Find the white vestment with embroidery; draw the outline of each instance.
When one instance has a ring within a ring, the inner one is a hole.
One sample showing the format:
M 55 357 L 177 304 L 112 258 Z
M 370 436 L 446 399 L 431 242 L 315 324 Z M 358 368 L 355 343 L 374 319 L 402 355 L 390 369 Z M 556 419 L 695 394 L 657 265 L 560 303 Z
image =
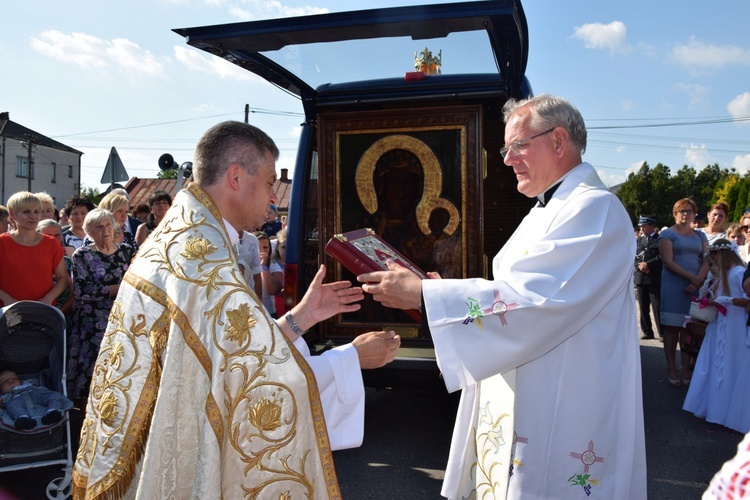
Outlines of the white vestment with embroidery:
M 196 184 L 178 194 L 170 211 L 144 244 L 121 285 L 100 350 L 95 370 L 74 473 L 74 497 L 200 498 L 340 498 L 326 424 L 339 426 L 349 435 L 337 438 L 341 447 L 361 443 L 363 392 L 360 374 L 346 381 L 336 380 L 354 364 L 359 366 L 352 347 L 315 360 L 320 379 L 271 319 L 242 277 L 228 233 L 213 202 Z M 321 404 L 317 382 L 327 384 L 321 389 L 329 403 Z M 345 419 L 347 413 L 360 423 Z M 307 351 L 303 341 L 297 348 Z
M 547 205 L 533 208 L 492 262 L 494 280 L 423 280 L 423 297 L 439 365 L 449 392 L 463 388 L 442 494 L 448 498 L 578 499 L 640 499 L 646 497 L 646 473 L 639 347 L 632 273 L 635 245 L 630 218 L 619 200 L 606 189 L 592 167 L 585 162 L 574 168 L 564 179 Z

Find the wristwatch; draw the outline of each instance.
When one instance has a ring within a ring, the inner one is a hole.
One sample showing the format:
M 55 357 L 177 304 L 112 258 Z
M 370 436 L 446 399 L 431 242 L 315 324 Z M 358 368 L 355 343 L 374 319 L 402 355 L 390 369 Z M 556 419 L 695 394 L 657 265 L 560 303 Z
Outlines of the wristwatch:
M 302 330 L 299 326 L 290 312 L 285 315 L 285 320 L 292 330 L 295 333 L 300 336 L 304 335 L 308 330 Z

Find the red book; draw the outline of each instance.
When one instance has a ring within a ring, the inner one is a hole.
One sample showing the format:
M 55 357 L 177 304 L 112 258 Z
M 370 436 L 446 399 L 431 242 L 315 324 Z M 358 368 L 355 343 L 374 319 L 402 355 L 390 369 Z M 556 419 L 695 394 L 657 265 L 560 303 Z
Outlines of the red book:
M 422 279 L 427 279 L 426 274 L 402 254 L 380 237 L 371 228 L 364 228 L 336 235 L 327 242 L 325 252 L 339 262 L 345 267 L 356 275 L 376 271 L 387 270 L 386 261 L 390 259 L 413 272 Z M 421 323 L 422 316 L 419 310 L 405 310 L 412 318 Z

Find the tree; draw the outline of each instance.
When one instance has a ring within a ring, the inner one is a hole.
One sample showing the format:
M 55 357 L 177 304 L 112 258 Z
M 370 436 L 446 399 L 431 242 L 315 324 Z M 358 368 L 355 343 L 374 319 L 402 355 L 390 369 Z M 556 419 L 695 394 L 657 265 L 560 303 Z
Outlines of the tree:
M 629 213 L 634 223 L 640 215 L 647 214 L 656 216 L 657 226 L 671 225 L 673 222 L 672 209 L 675 202 L 683 198 L 691 198 L 696 202 L 700 211 L 704 211 L 717 201 L 723 201 L 730 205 L 729 220 L 738 220 L 735 208 L 741 214 L 745 206 L 750 206 L 750 175 L 740 180 L 738 175 L 726 169 L 720 168 L 718 164 L 711 165 L 698 172 L 692 167 L 684 166 L 673 175 L 667 165 L 659 163 L 652 169 L 644 162 L 638 172 L 630 174 L 618 192 L 618 196 Z M 741 192 L 742 182 L 747 182 L 746 191 Z
M 84 187 L 81 191 L 81 195 L 89 198 L 94 204 L 98 204 L 103 196 L 97 188 L 91 187 Z
M 162 179 L 176 179 L 178 176 L 178 171 L 175 169 L 169 169 L 167 170 L 160 170 L 157 175 L 157 178 Z

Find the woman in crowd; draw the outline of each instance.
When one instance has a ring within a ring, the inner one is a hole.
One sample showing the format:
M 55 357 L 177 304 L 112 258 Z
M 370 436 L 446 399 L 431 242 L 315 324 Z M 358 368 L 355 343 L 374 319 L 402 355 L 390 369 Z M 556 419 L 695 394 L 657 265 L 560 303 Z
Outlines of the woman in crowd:
M 703 256 L 708 247 L 706 235 L 691 228 L 691 222 L 697 207 L 691 199 L 683 198 L 675 203 L 673 207 L 674 225 L 660 233 L 659 242 L 659 250 L 663 265 L 661 285 L 661 303 L 660 318 L 662 329 L 669 384 L 674 387 L 681 387 L 680 377 L 687 385 L 691 379 L 690 366 L 691 355 L 681 350 L 681 378 L 676 365 L 676 350 L 678 342 L 686 335 L 683 326 L 689 311 L 691 301 L 703 284 L 708 273 L 708 266 Z
M 9 229 L 9 220 L 8 222 L 9 214 L 7 208 L 4 206 L 0 205 L 0 234 L 6 233 Z
M 729 207 L 726 203 L 720 202 L 712 206 L 708 213 L 708 222 L 706 226 L 700 229 L 706 236 L 709 244 L 721 238 L 726 238 L 725 224 L 729 213 Z
M 745 241 L 743 245 L 739 246 L 739 254 L 743 261 L 747 264 L 750 260 L 750 213 L 745 213 L 741 218 L 739 223 L 741 231 L 744 237 Z
M 142 203 L 136 206 L 133 212 L 133 216 L 137 219 L 144 223 L 150 222 L 151 209 L 148 204 Z
M 59 223 L 51 219 L 42 219 L 37 226 L 37 232 L 52 237 L 57 240 L 62 248 L 62 230 Z M 63 293 L 57 299 L 57 306 L 67 317 L 72 310 L 74 299 L 74 293 L 72 280 L 69 280 L 68 285 Z M 64 253 L 63 258 L 68 277 L 72 276 L 72 260 Z
M 76 299 L 69 327 L 68 348 L 68 394 L 71 399 L 83 399 L 87 397 L 93 369 L 103 334 L 107 325 L 111 307 L 119 289 L 119 285 L 133 256 L 133 249 L 126 245 L 118 245 L 114 242 L 115 222 L 111 212 L 97 207 L 86 215 L 84 225 L 85 231 L 93 239 L 93 244 L 79 248 L 73 255 L 73 280 Z
M 709 323 L 698 355 L 691 382 L 683 408 L 710 422 L 726 425 L 729 407 L 736 384 L 748 385 L 750 380 L 739 380 L 738 375 L 743 359 L 747 358 L 750 352 L 745 344 L 747 315 L 745 308 L 748 302 L 744 296 L 742 284 L 745 266 L 727 239 L 718 239 L 708 247 L 707 261 L 711 271 L 709 277 L 718 280 L 711 286 L 716 290 L 713 302 L 721 309 L 716 320 Z M 750 428 L 735 428 L 738 432 L 749 432 Z
M 137 246 L 135 236 L 129 232 L 122 229 L 128 218 L 129 201 L 126 197 L 118 194 L 110 193 L 103 197 L 98 206 L 112 213 L 115 220 L 115 224 L 122 234 L 122 241 L 132 247 L 134 251 L 137 250 Z
M 275 304 L 277 316 L 282 317 L 285 311 L 285 296 L 283 288 L 284 282 L 284 276 L 286 252 L 287 230 L 284 226 L 276 235 L 276 241 L 272 257 L 273 261 L 277 263 L 281 267 L 282 273 L 282 289 L 275 295 Z
M 148 202 L 151 212 L 149 218 L 149 222 L 140 225 L 136 231 L 136 242 L 138 246 L 142 245 L 148 236 L 159 224 L 171 206 L 172 200 L 171 196 L 165 191 L 158 190 L 153 192 L 149 197 Z
M 278 318 L 275 303 L 275 295 L 279 293 L 283 286 L 283 274 L 281 266 L 271 258 L 271 243 L 267 234 L 263 231 L 256 231 L 252 234 L 258 239 L 259 249 L 259 253 L 262 267 L 261 278 L 263 287 L 262 302 L 271 316 L 275 319 Z
M 83 225 L 86 215 L 96 207 L 87 196 L 74 195 L 65 202 L 64 210 L 67 215 L 70 226 L 63 231 L 63 245 L 67 254 L 71 257 L 75 250 L 83 246 L 83 242 L 86 235 Z
M 9 215 L 13 228 L 0 236 L 0 301 L 4 307 L 21 300 L 31 300 L 53 305 L 68 285 L 69 280 L 63 259 L 64 252 L 57 240 L 37 232 L 36 228 L 40 218 L 42 203 L 32 192 L 19 192 L 9 198 L 7 204 Z
M 55 217 L 56 208 L 54 203 L 54 199 L 46 192 L 35 193 L 35 194 L 40 200 L 42 204 L 41 216 L 41 220 L 51 219 L 56 220 Z
M 59 219 L 58 221 L 63 229 L 63 230 L 67 229 L 67 226 L 69 226 L 69 222 L 67 214 L 64 208 L 59 210 Z

